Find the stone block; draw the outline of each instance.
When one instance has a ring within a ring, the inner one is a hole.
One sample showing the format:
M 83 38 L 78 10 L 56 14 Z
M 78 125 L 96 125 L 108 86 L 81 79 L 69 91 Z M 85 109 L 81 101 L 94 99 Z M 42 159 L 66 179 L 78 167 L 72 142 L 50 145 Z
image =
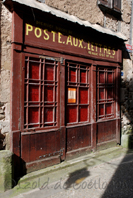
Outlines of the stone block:
M 10 103 L 6 103 L 8 104 L 5 104 L 5 120 L 10 120 Z
M 12 153 L 8 150 L 2 150 L 4 151 L 0 151 L 0 192 L 3 192 L 12 188 L 12 178 L 13 174 L 12 169 Z
M 0 121 L 0 129 L 2 134 L 10 132 L 10 122 L 8 121 Z
M 133 147 L 133 135 L 129 134 L 123 134 L 121 138 L 121 144 L 123 148 L 132 149 Z
M 7 103 L 5 102 L 9 103 L 10 101 L 10 71 L 6 70 L 1 70 L 1 83 L 2 81 L 1 86 L 1 102 Z

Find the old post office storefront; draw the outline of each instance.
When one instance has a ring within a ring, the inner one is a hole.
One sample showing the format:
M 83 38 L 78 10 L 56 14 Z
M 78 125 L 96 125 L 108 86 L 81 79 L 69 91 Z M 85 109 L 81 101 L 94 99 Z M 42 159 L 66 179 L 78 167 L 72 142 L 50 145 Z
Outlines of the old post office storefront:
M 41 9 L 20 4 L 12 1 L 11 0 L 9 5 L 13 12 L 12 47 L 12 74 L 11 113 L 11 129 L 12 133 L 11 146 L 12 151 L 26 163 L 27 170 L 31 171 L 58 163 L 66 159 L 84 154 L 97 149 L 103 146 L 115 145 L 120 142 L 120 117 L 119 94 L 120 69 L 122 60 L 122 54 L 121 47 L 123 39 L 120 35 L 104 29 L 98 26 L 94 27 L 76 18 L 76 22 L 73 21 L 74 17 L 48 7 L 44 3 Z

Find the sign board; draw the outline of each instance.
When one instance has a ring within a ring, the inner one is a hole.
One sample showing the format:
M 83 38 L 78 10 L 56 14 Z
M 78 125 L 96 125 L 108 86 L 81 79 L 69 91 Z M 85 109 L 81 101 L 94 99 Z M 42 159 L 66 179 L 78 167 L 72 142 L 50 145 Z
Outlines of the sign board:
M 76 88 L 68 88 L 68 103 L 76 103 Z
M 126 49 L 128 52 L 132 52 L 132 45 L 126 44 Z
M 70 31 L 66 29 L 67 30 L 63 30 L 58 27 L 51 25 L 38 21 L 37 20 L 35 25 L 28 24 L 30 23 L 25 23 L 25 44 L 28 45 L 32 45 L 40 47 L 42 47 L 50 49 L 59 50 L 70 53 L 82 55 L 90 57 L 95 58 L 105 59 L 117 62 L 119 61 L 119 55 L 120 50 L 112 47 L 111 46 L 102 44 L 99 39 L 99 42 L 91 42 L 89 36 L 88 39 L 81 38 L 77 38 L 73 36 L 73 32 Z

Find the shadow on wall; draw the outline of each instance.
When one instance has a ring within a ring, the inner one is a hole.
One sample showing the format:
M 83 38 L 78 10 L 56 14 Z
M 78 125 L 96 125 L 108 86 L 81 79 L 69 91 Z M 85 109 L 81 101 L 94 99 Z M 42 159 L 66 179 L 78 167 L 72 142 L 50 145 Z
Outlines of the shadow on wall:
M 130 54 L 126 51 L 126 47 L 124 47 L 123 52 L 123 57 L 125 60 L 125 62 L 122 69 L 124 71 L 124 75 L 126 76 L 121 77 L 121 95 L 120 99 L 121 113 L 121 134 L 124 135 L 129 135 L 129 137 L 127 141 L 127 145 L 129 149 L 133 148 L 133 85 L 132 70 L 132 66 L 133 62 L 131 59 L 131 58 Z

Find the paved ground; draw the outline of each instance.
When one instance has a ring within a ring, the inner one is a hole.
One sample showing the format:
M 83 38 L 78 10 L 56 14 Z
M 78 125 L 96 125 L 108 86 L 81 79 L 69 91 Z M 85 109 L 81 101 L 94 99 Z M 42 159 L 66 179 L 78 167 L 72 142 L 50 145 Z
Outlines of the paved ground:
M 103 163 L 101 164 L 90 168 L 81 170 L 71 174 L 68 178 L 61 179 L 57 182 L 53 182 L 50 186 L 47 181 L 44 185 L 42 185 L 40 189 L 33 190 L 29 192 L 24 194 L 20 194 L 17 198 L 46 198 L 44 197 L 51 198 L 105 198 L 127 198 L 132 198 L 133 196 L 133 154 L 129 154 L 124 157 L 120 157 L 110 161 L 111 162 Z
M 40 177 L 36 177 L 35 179 L 30 181 L 26 181 L 21 184 L 21 183 L 15 187 L 17 191 L 21 190 L 19 194 L 16 196 L 12 194 L 12 197 L 19 198 L 61 198 L 120 198 L 133 198 L 133 153 L 124 153 L 122 149 L 118 156 L 118 151 L 114 152 L 112 160 L 110 156 L 112 155 L 113 151 L 109 150 L 112 151 L 105 154 L 107 155 L 101 155 L 100 157 L 96 156 L 91 157 L 88 159 L 80 160 L 78 164 L 76 164 L 72 161 L 70 161 L 74 164 L 70 166 L 65 169 L 59 170 L 55 173 L 58 174 L 58 178 L 56 174 L 56 181 L 54 181 L 55 174 L 45 175 L 45 180 Z M 6 195 L 1 197 L 9 197 L 10 194 L 4 194 Z M 23 192 L 21 191 L 27 188 L 28 192 Z M 53 178 L 53 182 L 51 182 Z M 84 167 L 83 165 L 84 162 Z

